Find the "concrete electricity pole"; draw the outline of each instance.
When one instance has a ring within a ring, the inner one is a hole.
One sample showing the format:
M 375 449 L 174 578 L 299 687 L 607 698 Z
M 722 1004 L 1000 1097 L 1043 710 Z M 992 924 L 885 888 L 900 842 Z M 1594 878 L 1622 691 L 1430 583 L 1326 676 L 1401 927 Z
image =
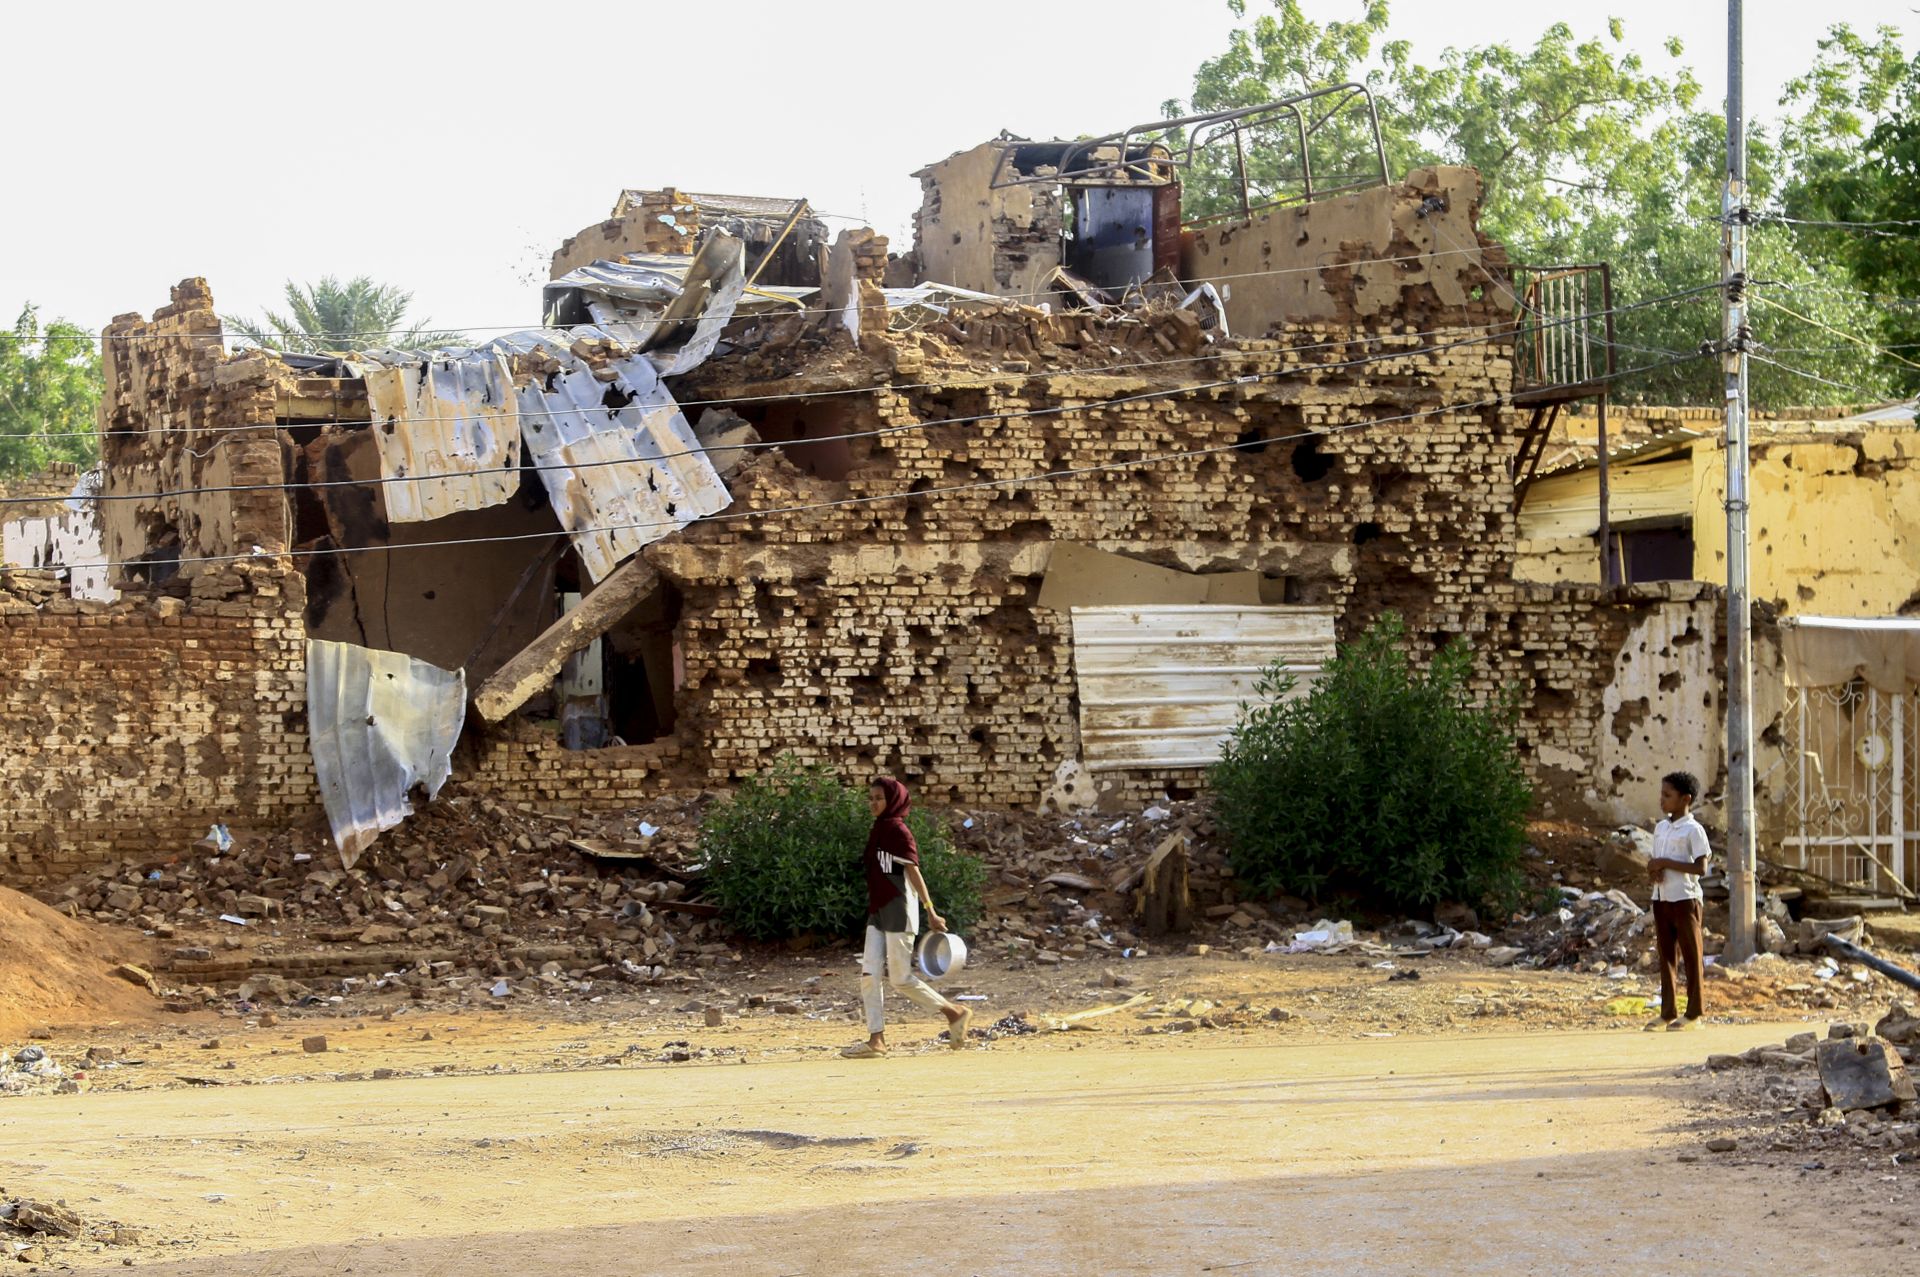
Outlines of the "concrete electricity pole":
M 1727 174 L 1722 199 L 1724 300 L 1723 333 L 1727 540 L 1726 793 L 1728 879 L 1730 899 L 1725 961 L 1743 961 L 1755 953 L 1756 893 L 1756 848 L 1754 822 L 1753 726 L 1748 539 L 1748 346 L 1746 228 L 1748 222 L 1743 89 L 1743 0 L 1728 0 Z

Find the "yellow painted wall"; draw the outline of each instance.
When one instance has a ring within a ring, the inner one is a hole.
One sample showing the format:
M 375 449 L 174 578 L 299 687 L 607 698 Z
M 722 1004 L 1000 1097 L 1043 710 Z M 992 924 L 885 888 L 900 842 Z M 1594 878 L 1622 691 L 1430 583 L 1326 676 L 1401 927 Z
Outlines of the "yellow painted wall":
M 1752 448 L 1750 488 L 1751 576 L 1753 598 L 1774 601 L 1790 613 L 1845 616 L 1893 616 L 1920 594 L 1920 472 L 1908 464 L 1920 455 L 1920 432 L 1906 427 L 1865 429 L 1824 438 L 1809 434 L 1758 441 Z M 1703 443 L 1695 447 L 1695 575 L 1700 579 L 1725 583 L 1724 453 Z
M 1887 617 L 1920 597 L 1920 467 L 1920 430 L 1906 425 L 1758 432 L 1751 451 L 1751 577 L 1753 597 L 1793 614 Z M 1691 511 L 1695 546 L 1694 578 L 1725 584 L 1724 453 L 1711 438 L 1693 442 L 1690 459 L 1621 466 L 1612 471 L 1612 522 Z M 1586 470 L 1548 477 L 1530 486 L 1518 520 L 1517 579 L 1535 582 L 1598 581 L 1598 552 L 1591 539 L 1598 513 L 1597 472 Z
M 1599 583 L 1599 558 L 1595 540 L 1599 512 L 1597 472 L 1583 470 L 1540 478 L 1528 488 L 1518 519 L 1515 576 L 1522 581 L 1546 583 L 1572 582 Z M 1610 519 L 1616 524 L 1639 519 L 1684 517 L 1692 512 L 1693 465 L 1684 454 L 1679 457 L 1616 465 L 1610 472 Z

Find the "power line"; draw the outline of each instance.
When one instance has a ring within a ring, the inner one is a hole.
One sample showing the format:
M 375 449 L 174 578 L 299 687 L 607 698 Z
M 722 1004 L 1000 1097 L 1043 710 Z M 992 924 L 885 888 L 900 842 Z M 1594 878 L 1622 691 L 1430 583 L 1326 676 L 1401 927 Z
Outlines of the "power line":
M 1855 231 L 1890 238 L 1909 238 L 1890 228 L 1920 228 L 1920 219 L 1895 219 L 1868 221 L 1805 219 L 1772 214 L 1756 214 L 1749 219 L 1756 224 L 1771 224 Z
M 1920 362 L 1895 354 L 1877 345 L 1818 319 L 1811 317 L 1764 296 L 1757 296 L 1756 300 L 1769 307 L 1828 332 L 1871 352 L 1920 370 Z
M 1088 366 L 1068 366 L 1036 372 L 971 372 L 950 380 L 913 383 L 880 383 L 863 386 L 676 401 L 678 409 L 814 399 L 900 391 L 980 388 L 997 376 L 1031 380 L 1051 376 L 1071 376 L 1161 368 L 1234 359 L 1248 360 L 1351 346 L 1363 341 L 1400 337 L 1427 337 L 1461 328 L 1462 324 L 1405 333 L 1372 333 L 1295 346 L 1276 351 L 1219 350 L 1195 356 Z M 415 423 L 440 419 L 408 416 L 377 418 L 313 418 L 294 423 L 246 423 L 220 428 L 214 442 L 223 442 L 227 437 L 258 432 L 276 432 L 297 427 Z M 1718 287 L 1714 285 L 1693 288 L 1636 303 L 1544 321 L 1542 327 L 1563 326 L 1610 314 L 1620 314 L 1695 298 Z M 27 440 L 87 439 L 102 437 L 98 431 L 12 433 L 1 438 Z M 1517 322 L 1489 332 L 1493 337 L 1470 339 L 1474 342 L 1536 331 Z M 106 433 L 114 438 L 135 439 L 162 432 L 152 428 L 145 430 L 114 430 Z M 517 412 L 518 417 L 538 418 L 569 414 L 572 410 Z M 1400 352 L 1411 355 L 1450 347 L 1429 347 Z M 1340 367 L 1336 364 L 1320 364 L 1300 369 Z M 1653 354 L 1649 348 L 1627 347 Z
M 1874 391 L 1867 388 L 1830 379 L 1826 377 L 1776 360 L 1754 352 L 1750 357 L 1758 361 L 1780 369 L 1790 374 L 1862 397 L 1853 401 L 1857 404 L 1888 402 L 1889 396 L 1883 391 Z
M 1775 280 L 1753 280 L 1755 289 L 1775 289 L 1786 292 L 1816 296 L 1830 296 L 1864 300 L 1895 309 L 1920 309 L 1920 298 L 1900 296 L 1841 286 L 1806 284 Z
M 848 441 L 940 427 L 1053 416 L 1100 410 L 1197 391 L 1257 383 L 1262 378 L 1326 373 L 1388 361 L 1413 358 L 1501 340 L 1507 333 L 1495 329 L 1483 335 L 1436 345 L 1385 351 L 1351 360 L 1304 365 L 1153 390 L 1091 403 L 937 419 L 831 435 L 811 435 L 803 440 L 763 440 L 736 446 L 744 450 L 775 448 L 794 442 L 817 443 Z M 571 471 L 676 459 L 706 453 L 705 447 L 647 457 L 621 457 L 569 464 L 485 467 L 445 474 L 322 480 L 305 483 L 240 484 L 175 489 L 164 492 L 99 493 L 80 499 L 95 501 L 147 501 L 184 496 L 335 487 L 368 487 L 390 483 L 417 483 L 462 481 L 483 475 L 517 474 L 523 471 Z M 43 504 L 47 498 L 0 498 L 0 506 Z M 1575 316 L 1549 324 L 1578 322 L 1589 316 Z M 1291 352 L 1248 352 L 1253 356 Z
M 1054 479 L 1132 470 L 1168 462 L 1259 450 L 1275 444 L 1507 404 L 1510 397 L 1498 395 L 1482 400 L 1448 405 L 1392 417 L 1375 418 L 1254 441 L 1140 456 L 1133 459 L 925 489 L 867 495 L 763 509 L 724 512 L 693 521 L 702 524 L 727 522 L 985 490 L 992 490 Z M 163 561 L 170 565 L 225 563 L 288 557 L 294 558 L 515 542 L 628 530 L 678 529 L 689 525 L 677 519 L 556 529 L 544 532 L 485 536 L 379 546 L 345 546 L 292 549 L 270 553 L 198 556 Z M 155 566 L 153 561 L 108 562 L 52 565 L 46 570 L 90 571 Z M 1622 371 L 1605 378 L 1608 382 L 1666 366 L 1657 364 Z M 1706 357 L 1694 352 L 1668 363 L 1681 362 Z

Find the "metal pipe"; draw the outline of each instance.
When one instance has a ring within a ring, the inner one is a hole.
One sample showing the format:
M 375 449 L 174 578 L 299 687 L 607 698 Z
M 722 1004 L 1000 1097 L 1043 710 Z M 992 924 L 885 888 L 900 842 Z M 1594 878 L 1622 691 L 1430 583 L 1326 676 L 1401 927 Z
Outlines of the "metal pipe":
M 1871 954 L 1850 942 L 1836 935 L 1829 934 L 1822 939 L 1838 956 L 1861 964 L 1909 988 L 1920 991 L 1920 976 L 1908 971 L 1900 966 Z

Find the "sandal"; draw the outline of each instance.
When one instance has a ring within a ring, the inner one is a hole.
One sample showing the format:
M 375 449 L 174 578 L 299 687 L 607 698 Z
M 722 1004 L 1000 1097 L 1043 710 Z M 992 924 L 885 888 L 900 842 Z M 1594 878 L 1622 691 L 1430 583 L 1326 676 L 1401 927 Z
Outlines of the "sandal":
M 867 1042 L 860 1042 L 844 1047 L 840 1054 L 845 1058 L 854 1059 L 883 1058 L 888 1052 L 884 1049 L 877 1049 Z

